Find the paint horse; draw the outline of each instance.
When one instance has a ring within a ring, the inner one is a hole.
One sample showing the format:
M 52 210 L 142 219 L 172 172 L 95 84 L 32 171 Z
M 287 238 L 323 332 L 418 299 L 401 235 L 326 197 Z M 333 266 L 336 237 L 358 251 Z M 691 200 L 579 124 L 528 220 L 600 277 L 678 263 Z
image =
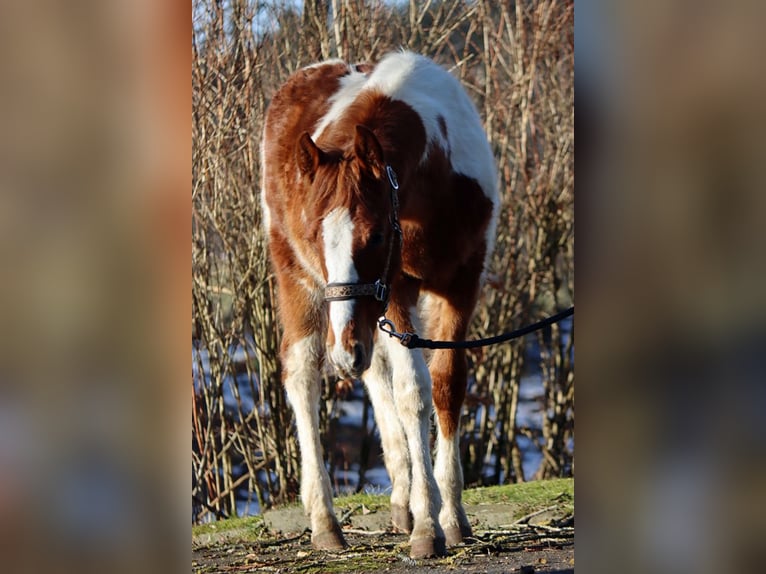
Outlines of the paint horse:
M 318 425 L 320 374 L 326 356 L 341 378 L 362 378 L 371 399 L 384 450 L 384 461 L 392 483 L 391 512 L 393 527 L 409 533 L 413 559 L 443 554 L 472 533 L 461 503 L 463 479 L 459 453 L 459 418 L 467 384 L 467 364 L 464 350 L 437 350 L 427 359 L 420 350 L 410 350 L 379 330 L 377 320 L 384 314 L 401 332 L 421 329 L 433 339 L 464 340 L 493 243 L 498 207 L 496 166 L 476 109 L 456 78 L 427 58 L 404 51 L 388 54 L 376 65 L 348 65 L 338 60 L 315 64 L 294 73 L 273 97 L 267 113 L 261 151 L 263 212 L 278 289 L 278 303 L 283 332 L 281 355 L 284 384 L 295 415 L 302 460 L 301 498 L 310 520 L 314 548 L 339 550 L 346 544 L 333 510 L 330 480 L 323 462 Z M 433 405 L 439 421 L 435 464 L 431 463 L 429 433 Z

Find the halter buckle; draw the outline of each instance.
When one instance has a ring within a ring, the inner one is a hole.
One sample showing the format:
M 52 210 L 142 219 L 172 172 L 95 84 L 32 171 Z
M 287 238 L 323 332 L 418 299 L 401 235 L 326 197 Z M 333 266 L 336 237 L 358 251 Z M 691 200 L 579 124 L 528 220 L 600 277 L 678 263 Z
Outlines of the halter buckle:
M 388 299 L 388 287 L 379 280 L 374 283 L 375 292 L 374 293 L 374 297 L 377 301 L 386 303 Z

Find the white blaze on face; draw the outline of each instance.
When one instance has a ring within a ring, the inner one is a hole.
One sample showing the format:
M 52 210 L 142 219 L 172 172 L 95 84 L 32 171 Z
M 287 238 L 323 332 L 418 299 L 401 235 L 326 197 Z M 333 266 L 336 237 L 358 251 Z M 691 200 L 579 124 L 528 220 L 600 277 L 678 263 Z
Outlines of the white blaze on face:
M 352 255 L 353 233 L 353 224 L 348 210 L 344 208 L 336 208 L 327 214 L 322 224 L 323 239 L 325 262 L 328 274 L 328 283 L 358 283 L 358 275 L 354 265 Z M 353 319 L 354 305 L 354 299 L 345 301 L 333 301 L 329 303 L 330 324 L 335 337 L 334 347 L 331 351 L 331 360 L 336 366 L 353 365 L 354 356 L 343 348 L 342 335 L 346 325 Z

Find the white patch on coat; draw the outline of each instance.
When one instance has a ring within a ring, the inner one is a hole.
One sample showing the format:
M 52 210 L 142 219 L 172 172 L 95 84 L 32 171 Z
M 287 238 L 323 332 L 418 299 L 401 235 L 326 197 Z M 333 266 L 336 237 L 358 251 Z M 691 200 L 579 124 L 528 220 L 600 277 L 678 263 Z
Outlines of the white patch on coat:
M 367 79 L 366 75 L 352 69 L 350 73 L 340 78 L 340 89 L 329 98 L 331 106 L 327 113 L 321 119 L 315 128 L 311 137 L 316 143 L 327 126 L 342 116 L 344 112 L 354 100 Z
M 322 223 L 322 227 L 324 254 L 328 283 L 353 283 L 358 282 L 359 276 L 353 262 L 352 251 L 354 226 L 347 208 L 338 207 L 328 213 Z M 330 327 L 335 335 L 335 343 L 330 355 L 333 365 L 350 367 L 354 361 L 354 356 L 343 348 L 342 341 L 342 335 L 345 328 L 354 317 L 354 300 L 329 302 Z
M 423 123 L 429 143 L 451 152 L 453 171 L 476 179 L 487 197 L 496 202 L 498 194 L 497 172 L 494 157 L 475 106 L 457 78 L 428 58 L 406 51 L 389 53 L 377 64 L 368 76 L 353 70 L 341 79 L 340 89 L 329 99 L 333 104 L 314 130 L 313 139 L 317 140 L 327 126 L 342 117 L 346 110 L 363 90 L 374 89 L 394 99 L 405 102 L 419 114 Z M 441 115 L 447 127 L 447 139 L 443 135 L 438 119 Z M 427 159 L 428 145 L 422 159 Z
M 473 103 L 457 78 L 428 58 L 409 52 L 396 52 L 388 55 L 377 65 L 365 87 L 379 90 L 390 97 L 405 102 L 417 112 L 423 122 L 429 142 L 451 152 L 450 157 L 453 171 L 477 180 L 486 196 L 496 202 L 498 192 L 497 175 L 495 161 L 478 113 Z M 441 115 L 447 127 L 447 139 L 445 140 L 438 119 Z
M 306 66 L 304 69 L 314 69 L 319 68 L 325 66 L 333 66 L 338 64 L 342 64 L 346 65 L 345 61 L 339 58 L 330 59 L 313 63 Z
M 427 58 L 408 52 L 388 54 L 376 67 L 365 87 L 376 88 L 391 97 L 405 102 L 417 112 L 423 122 L 430 145 L 437 145 L 448 153 L 453 171 L 476 180 L 485 195 L 493 203 L 493 211 L 485 235 L 487 248 L 484 264 L 485 270 L 494 247 L 499 206 L 498 178 L 495 159 L 476 108 L 457 78 Z M 447 130 L 446 141 L 439 124 L 439 117 L 443 117 Z M 426 161 L 428 149 L 421 161 Z
M 446 438 L 442 435 L 440 426 L 437 424 L 438 432 L 437 445 L 434 469 L 435 478 L 438 484 L 442 500 L 442 505 L 439 517 L 439 522 L 443 528 L 455 527 L 460 529 L 461 516 L 464 512 L 462 509 L 461 498 L 463 486 L 463 478 L 461 462 L 459 456 L 459 432 L 455 432 L 453 437 Z

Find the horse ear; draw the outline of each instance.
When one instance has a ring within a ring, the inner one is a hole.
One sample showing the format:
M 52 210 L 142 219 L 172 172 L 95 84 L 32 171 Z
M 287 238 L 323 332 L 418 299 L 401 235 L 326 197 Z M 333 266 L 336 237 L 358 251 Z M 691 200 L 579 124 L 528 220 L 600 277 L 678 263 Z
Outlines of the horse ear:
M 296 159 L 298 167 L 301 173 L 308 176 L 313 179 L 314 175 L 319 164 L 322 151 L 316 146 L 308 132 L 303 132 L 299 139 L 296 149 Z
M 357 125 L 354 144 L 356 156 L 360 162 L 362 167 L 376 178 L 382 177 L 385 163 L 383 153 L 383 149 L 374 133 L 363 125 Z

